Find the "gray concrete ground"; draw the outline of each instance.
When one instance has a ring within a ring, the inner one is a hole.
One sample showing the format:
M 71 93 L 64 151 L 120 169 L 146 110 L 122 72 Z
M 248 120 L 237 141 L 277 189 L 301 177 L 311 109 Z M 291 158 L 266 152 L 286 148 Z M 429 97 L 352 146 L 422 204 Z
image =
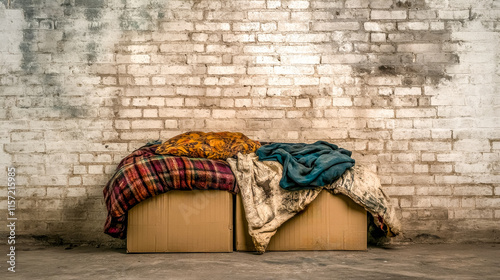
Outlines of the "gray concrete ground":
M 5 259 L 0 262 L 0 279 L 7 279 L 500 279 L 500 244 L 415 244 L 411 245 L 391 245 L 384 248 L 372 247 L 365 251 L 315 251 L 293 252 L 268 252 L 263 255 L 242 252 L 226 253 L 126 254 L 125 249 L 117 249 L 86 247 L 77 247 L 70 249 L 63 247 L 34 247 L 16 250 L 16 273 L 8 272 Z M 8 252 L 7 246 L 0 246 L 1 252 Z M 6 253 L 2 253 L 0 258 L 7 259 Z

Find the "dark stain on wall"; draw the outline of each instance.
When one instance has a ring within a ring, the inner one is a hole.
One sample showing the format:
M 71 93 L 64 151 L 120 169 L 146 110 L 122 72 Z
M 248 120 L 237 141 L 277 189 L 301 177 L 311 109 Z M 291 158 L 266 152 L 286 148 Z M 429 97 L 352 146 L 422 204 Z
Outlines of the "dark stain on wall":
M 108 1 L 102 0 L 75 0 L 75 6 L 81 6 L 95 8 L 102 8 L 106 6 L 106 2 Z
M 353 75 L 359 77 L 366 83 L 373 77 L 399 76 L 401 80 L 400 86 L 420 87 L 426 85 L 437 85 L 443 80 L 449 80 L 452 78 L 446 72 L 446 68 L 460 63 L 459 56 L 451 51 L 445 50 L 443 46 L 450 42 L 451 38 L 451 29 L 445 25 L 443 29 L 432 30 L 431 23 L 436 23 L 435 19 L 428 19 L 429 28 L 422 30 L 414 29 L 406 30 L 400 27 L 413 20 L 409 17 L 410 13 L 415 13 L 419 11 L 427 9 L 425 1 L 421 0 L 415 1 L 396 1 L 393 6 L 395 11 L 407 11 L 407 19 L 386 21 L 397 25 L 395 30 L 387 31 L 387 40 L 380 42 L 371 42 L 371 51 L 373 55 L 369 55 L 367 61 L 357 64 L 352 64 L 353 71 Z M 424 49 L 426 44 L 436 45 L 440 49 L 433 51 L 420 50 L 416 47 L 410 51 L 403 49 L 399 49 L 401 45 L 412 45 L 421 43 Z M 382 51 L 382 47 L 386 47 L 386 51 Z M 407 38 L 405 39 L 392 39 L 394 38 Z M 418 20 L 421 22 L 426 20 Z
M 22 58 L 21 67 L 27 74 L 31 74 L 35 72 L 38 68 L 38 64 L 36 58 L 36 52 L 34 51 L 35 45 L 35 34 L 34 30 L 27 29 L 23 31 L 23 40 L 19 47 L 22 54 Z
M 165 14 L 163 10 L 164 5 L 158 2 L 154 1 L 150 1 L 150 3 L 142 6 L 138 8 L 130 9 L 128 8 L 123 10 L 123 11 L 119 18 L 120 22 L 120 28 L 125 31 L 128 30 L 155 30 L 158 28 L 157 23 L 157 19 L 165 17 Z

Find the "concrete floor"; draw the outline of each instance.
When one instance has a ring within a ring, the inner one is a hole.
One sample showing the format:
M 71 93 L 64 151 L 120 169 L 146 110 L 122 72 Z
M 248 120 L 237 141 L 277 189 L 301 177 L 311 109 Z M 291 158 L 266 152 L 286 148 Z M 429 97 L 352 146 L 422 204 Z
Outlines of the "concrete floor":
M 241 252 L 227 253 L 138 254 L 126 254 L 125 249 L 117 249 L 86 247 L 77 247 L 70 249 L 62 247 L 34 247 L 16 250 L 16 273 L 7 272 L 5 253 L 1 253 L 0 279 L 500 279 L 500 244 L 414 244 L 412 245 L 392 245 L 384 248 L 372 247 L 365 251 L 350 252 L 346 251 L 269 252 L 262 255 Z M 7 246 L 0 246 L 1 252 L 7 252 Z

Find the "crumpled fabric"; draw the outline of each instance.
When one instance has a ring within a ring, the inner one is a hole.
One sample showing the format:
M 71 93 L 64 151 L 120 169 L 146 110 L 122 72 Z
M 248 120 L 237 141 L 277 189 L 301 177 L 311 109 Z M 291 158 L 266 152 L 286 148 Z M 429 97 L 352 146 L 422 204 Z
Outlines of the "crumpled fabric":
M 240 152 L 244 154 L 254 152 L 262 145 L 257 141 L 253 141 L 243 134 L 238 132 L 208 132 L 190 131 L 171 138 L 164 143 L 158 146 L 156 153 L 175 156 L 181 156 L 195 158 L 219 159 L 224 160 L 227 158 L 235 156 Z
M 340 179 L 329 185 L 322 187 L 292 191 L 283 189 L 279 185 L 283 172 L 283 168 L 281 164 L 275 161 L 260 161 L 254 153 L 244 155 L 240 153 L 236 159 L 231 158 L 227 160 L 235 176 L 240 190 L 249 232 L 258 253 L 264 253 L 271 239 L 282 224 L 304 209 L 315 199 L 323 188 L 333 193 L 341 193 L 349 197 L 359 204 L 375 217 L 375 222 L 389 237 L 399 234 L 401 226 L 394 209 L 389 203 L 389 199 L 381 188 L 380 181 L 376 175 L 360 165 L 347 170 Z
M 355 160 L 351 158 L 351 152 L 335 145 L 324 141 L 318 141 L 312 144 L 298 143 L 275 143 L 261 147 L 255 152 L 261 161 L 266 161 L 270 160 L 280 162 L 283 167 L 283 175 L 280 181 L 280 186 L 285 189 L 290 190 L 295 190 L 320 187 L 331 184 L 341 176 L 349 168 L 354 166 Z
M 139 203 L 151 197 L 173 190 L 207 190 L 211 189 L 228 191 L 234 193 L 238 192 L 235 178 L 227 162 L 220 160 L 214 160 L 199 158 L 176 157 L 167 155 L 160 155 L 153 153 L 159 145 L 146 145 L 136 150 L 121 161 L 112 177 L 108 182 L 103 190 L 104 199 L 108 213 L 105 223 L 104 232 L 113 237 L 125 239 L 127 231 L 127 214 L 129 210 Z
M 347 196 L 373 216 L 374 222 L 380 230 L 382 230 L 387 237 L 393 237 L 400 234 L 401 230 L 401 223 L 397 217 L 396 210 L 390 202 L 390 198 L 382 189 L 379 177 L 373 172 L 361 166 L 356 166 L 348 170 L 336 181 L 332 184 L 325 187 L 329 192 L 336 194 L 343 194 Z
M 273 161 L 259 161 L 257 156 L 253 153 L 244 155 L 239 152 L 237 159 L 229 158 L 227 160 L 236 178 L 237 183 L 239 187 L 246 218 L 248 223 L 248 229 L 251 236 L 257 252 L 264 253 L 272 237 L 280 226 L 289 219 L 301 211 L 315 199 L 322 189 L 319 188 L 294 191 L 289 191 L 284 189 L 279 186 L 279 182 L 282 176 L 283 168 L 280 163 Z

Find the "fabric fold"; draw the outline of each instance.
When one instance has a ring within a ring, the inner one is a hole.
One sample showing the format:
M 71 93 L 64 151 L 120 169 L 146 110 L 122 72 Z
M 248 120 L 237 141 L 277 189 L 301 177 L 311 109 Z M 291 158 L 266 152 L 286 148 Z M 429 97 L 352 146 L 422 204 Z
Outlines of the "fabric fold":
M 274 143 L 260 147 L 255 153 L 261 161 L 278 161 L 283 167 L 283 175 L 280 181 L 280 186 L 285 189 L 292 190 L 321 187 L 332 183 L 336 180 L 349 168 L 355 165 L 355 160 L 351 158 L 351 152 L 347 150 L 340 148 L 336 145 L 323 141 L 318 141 L 312 144 L 298 143 Z
M 374 218 L 376 225 L 389 237 L 399 234 L 401 229 L 400 223 L 387 195 L 383 192 L 378 175 L 361 166 L 356 166 L 345 171 L 340 178 L 333 183 L 325 186 L 292 191 L 284 189 L 279 185 L 283 172 L 283 166 L 277 161 L 260 161 L 254 153 L 245 155 L 238 154 L 237 159 L 231 158 L 227 160 L 235 176 L 240 192 L 250 235 L 258 252 L 264 253 L 271 239 L 282 224 L 304 209 L 315 199 L 323 188 L 332 193 L 345 195 L 366 209 Z
M 326 187 L 329 192 L 346 195 L 363 208 L 374 217 L 374 221 L 378 228 L 382 230 L 387 237 L 392 237 L 398 235 L 401 230 L 401 223 L 397 217 L 395 209 L 390 202 L 390 198 L 382 189 L 379 177 L 373 172 L 361 166 L 356 166 L 348 170 L 336 181 L 332 184 Z
M 240 192 L 250 235 L 258 252 L 264 253 L 272 237 L 280 226 L 300 211 L 304 210 L 307 205 L 315 199 L 321 190 L 320 188 L 314 189 L 307 189 L 295 191 L 289 191 L 284 189 L 279 186 L 279 182 L 282 176 L 283 168 L 278 162 L 270 161 L 261 162 L 254 153 L 244 155 L 239 153 L 236 159 L 231 158 L 227 159 L 232 171 L 235 175 Z
M 234 193 L 238 191 L 234 176 L 227 162 L 220 160 L 213 160 L 201 158 L 188 158 L 154 154 L 158 144 L 140 148 L 123 159 L 118 166 L 116 171 L 103 190 L 104 198 L 108 213 L 103 232 L 113 237 L 126 238 L 127 211 L 142 201 L 154 196 L 173 190 L 224 190 Z

